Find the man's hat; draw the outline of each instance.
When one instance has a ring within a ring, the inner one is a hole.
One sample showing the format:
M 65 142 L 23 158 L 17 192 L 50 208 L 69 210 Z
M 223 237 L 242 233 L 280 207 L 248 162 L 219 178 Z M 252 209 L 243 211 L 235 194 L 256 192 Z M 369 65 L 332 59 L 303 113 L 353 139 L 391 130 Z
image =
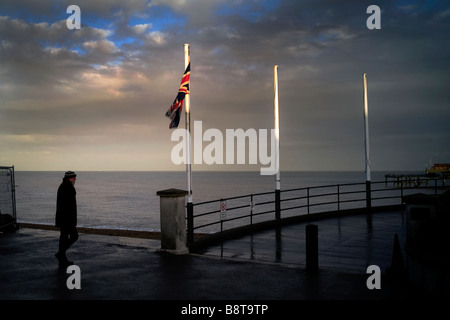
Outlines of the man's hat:
M 67 171 L 66 173 L 65 171 L 65 175 L 64 178 L 67 179 L 73 178 L 77 176 L 76 175 L 73 171 Z

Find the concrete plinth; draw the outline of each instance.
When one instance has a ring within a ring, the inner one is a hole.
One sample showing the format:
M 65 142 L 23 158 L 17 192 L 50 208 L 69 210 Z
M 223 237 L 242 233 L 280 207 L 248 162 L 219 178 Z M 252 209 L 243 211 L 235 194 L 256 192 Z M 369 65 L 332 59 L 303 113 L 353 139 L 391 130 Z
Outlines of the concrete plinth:
M 160 212 L 161 234 L 161 251 L 177 254 L 186 254 L 189 252 L 186 245 L 186 229 L 185 206 L 185 197 L 188 193 L 188 191 L 176 189 L 168 189 L 166 190 L 158 191 L 157 194 L 160 198 Z
M 450 239 L 448 235 L 448 227 L 450 223 L 450 190 L 440 195 L 416 194 L 403 197 L 403 201 L 406 205 L 406 242 L 405 246 L 408 270 L 408 281 L 418 288 L 424 289 L 427 293 L 446 298 L 450 298 L 450 276 L 447 274 L 450 267 L 450 254 L 448 249 L 450 245 Z

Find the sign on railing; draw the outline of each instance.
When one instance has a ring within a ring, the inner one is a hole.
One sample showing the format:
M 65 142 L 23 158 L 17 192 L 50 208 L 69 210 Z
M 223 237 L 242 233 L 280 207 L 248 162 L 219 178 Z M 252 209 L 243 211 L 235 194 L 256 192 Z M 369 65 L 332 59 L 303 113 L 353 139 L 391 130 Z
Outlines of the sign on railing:
M 220 203 L 220 219 L 223 220 L 221 221 L 226 220 L 226 200 L 221 200 Z

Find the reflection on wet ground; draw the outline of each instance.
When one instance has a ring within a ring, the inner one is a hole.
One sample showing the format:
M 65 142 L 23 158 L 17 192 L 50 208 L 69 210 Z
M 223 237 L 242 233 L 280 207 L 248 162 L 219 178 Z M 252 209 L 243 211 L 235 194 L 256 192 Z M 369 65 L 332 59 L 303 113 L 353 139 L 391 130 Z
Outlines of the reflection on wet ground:
M 294 225 L 280 227 L 225 241 L 219 244 L 206 248 L 203 254 L 228 258 L 244 259 L 267 262 L 300 265 L 305 265 L 306 261 L 305 254 L 305 228 L 307 224 L 316 224 L 318 228 L 319 268 L 334 268 L 358 271 L 366 271 L 368 265 L 377 265 L 383 270 L 391 264 L 394 239 L 395 234 L 398 234 L 401 248 L 404 249 L 405 233 L 405 220 L 403 211 L 389 211 L 391 212 L 376 213 L 372 214 L 369 220 L 365 214 L 302 223 Z

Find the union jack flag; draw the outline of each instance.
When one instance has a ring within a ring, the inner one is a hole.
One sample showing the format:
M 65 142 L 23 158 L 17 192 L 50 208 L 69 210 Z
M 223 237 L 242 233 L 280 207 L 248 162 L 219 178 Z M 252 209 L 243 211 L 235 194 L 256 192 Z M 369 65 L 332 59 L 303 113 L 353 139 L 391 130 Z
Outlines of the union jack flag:
M 187 94 L 189 94 L 190 69 L 190 63 L 189 63 L 182 77 L 181 84 L 179 88 L 178 93 L 174 101 L 164 116 L 171 118 L 171 121 L 168 129 L 177 128 L 180 121 L 181 113 L 185 96 Z

